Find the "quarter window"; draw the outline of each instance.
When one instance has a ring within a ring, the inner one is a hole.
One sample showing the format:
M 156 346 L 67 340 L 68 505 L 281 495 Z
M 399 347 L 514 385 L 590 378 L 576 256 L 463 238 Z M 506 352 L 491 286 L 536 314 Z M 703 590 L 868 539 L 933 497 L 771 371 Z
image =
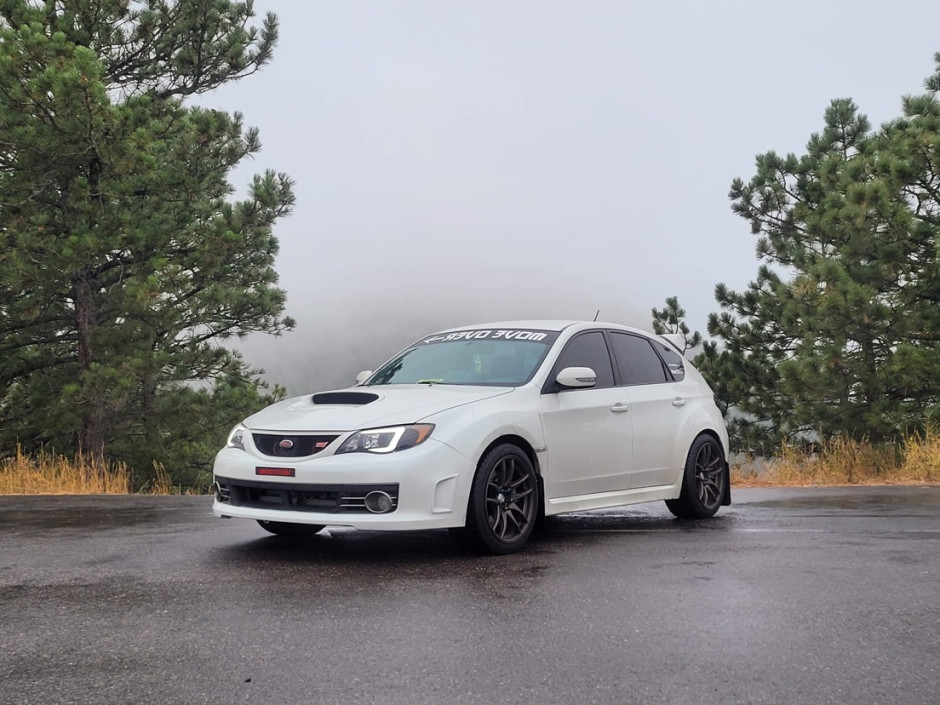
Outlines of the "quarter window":
M 646 338 L 624 333 L 611 332 L 611 338 L 621 378 L 621 385 L 640 385 L 666 382 L 667 378 L 663 363 Z
M 676 381 L 681 381 L 685 377 L 684 364 L 684 359 L 676 350 L 665 344 L 655 342 L 654 345 L 658 350 L 664 361 L 672 377 Z

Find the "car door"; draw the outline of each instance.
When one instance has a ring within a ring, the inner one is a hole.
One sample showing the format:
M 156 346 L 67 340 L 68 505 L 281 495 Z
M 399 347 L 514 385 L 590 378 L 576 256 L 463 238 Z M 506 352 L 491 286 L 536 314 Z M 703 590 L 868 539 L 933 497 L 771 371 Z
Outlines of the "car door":
M 643 336 L 617 331 L 609 331 L 610 338 L 619 376 L 630 405 L 633 431 L 632 464 L 630 488 L 650 487 L 671 484 L 676 481 L 680 468 L 674 468 L 675 446 L 684 411 L 684 401 L 680 397 L 672 371 L 666 367 L 650 340 Z
M 603 332 L 598 330 L 580 333 L 569 341 L 556 362 L 541 396 L 541 413 L 546 442 L 548 463 L 544 476 L 546 496 L 551 499 L 626 489 L 630 466 L 632 434 L 625 390 L 614 386 L 613 366 Z M 597 380 L 594 388 L 558 389 L 554 381 L 558 372 L 567 367 L 589 367 L 594 370 Z

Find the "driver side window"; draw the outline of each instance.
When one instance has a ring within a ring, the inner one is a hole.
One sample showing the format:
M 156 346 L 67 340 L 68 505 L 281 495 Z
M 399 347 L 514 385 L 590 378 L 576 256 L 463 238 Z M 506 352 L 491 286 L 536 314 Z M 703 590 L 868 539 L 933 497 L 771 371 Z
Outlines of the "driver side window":
M 559 357 L 552 372 L 551 380 L 563 369 L 567 367 L 588 367 L 594 370 L 597 380 L 594 389 L 613 387 L 614 381 L 612 364 L 603 333 L 598 330 L 581 334 L 569 341 Z

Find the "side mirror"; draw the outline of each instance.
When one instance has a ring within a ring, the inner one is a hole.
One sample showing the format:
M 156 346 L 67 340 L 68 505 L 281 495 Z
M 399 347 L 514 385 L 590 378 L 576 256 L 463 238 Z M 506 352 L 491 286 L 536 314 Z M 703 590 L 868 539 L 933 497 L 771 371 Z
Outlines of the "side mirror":
M 596 382 L 596 375 L 593 369 L 586 367 L 568 367 L 561 370 L 556 377 L 556 383 L 563 388 L 589 388 L 595 386 Z
M 356 386 L 362 385 L 374 372 L 371 370 L 364 370 L 357 374 L 355 381 L 356 381 Z

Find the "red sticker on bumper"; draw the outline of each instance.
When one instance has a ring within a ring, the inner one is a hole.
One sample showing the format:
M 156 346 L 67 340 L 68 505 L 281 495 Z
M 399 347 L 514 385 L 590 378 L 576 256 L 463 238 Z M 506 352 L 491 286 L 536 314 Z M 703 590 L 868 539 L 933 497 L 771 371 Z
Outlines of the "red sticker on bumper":
M 289 468 L 261 467 L 256 467 L 256 475 L 287 477 L 295 477 L 295 468 Z

